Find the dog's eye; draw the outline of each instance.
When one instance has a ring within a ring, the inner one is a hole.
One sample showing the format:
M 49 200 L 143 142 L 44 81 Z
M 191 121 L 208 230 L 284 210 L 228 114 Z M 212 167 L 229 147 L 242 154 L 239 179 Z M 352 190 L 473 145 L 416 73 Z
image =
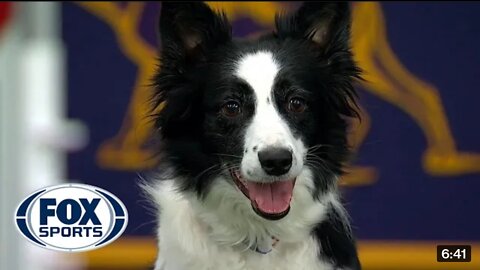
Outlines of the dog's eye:
M 301 113 L 305 111 L 306 107 L 306 101 L 303 99 L 299 97 L 293 97 L 288 100 L 288 102 L 287 107 L 288 111 L 295 113 Z
M 234 117 L 238 116 L 241 112 L 241 108 L 240 103 L 239 103 L 235 101 L 228 101 L 222 106 L 221 110 L 222 114 L 228 117 Z

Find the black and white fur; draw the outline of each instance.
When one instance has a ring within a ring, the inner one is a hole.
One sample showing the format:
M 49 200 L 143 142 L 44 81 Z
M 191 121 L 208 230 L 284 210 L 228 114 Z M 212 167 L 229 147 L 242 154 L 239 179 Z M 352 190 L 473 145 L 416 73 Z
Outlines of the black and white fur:
M 162 103 L 167 104 L 155 118 L 162 142 L 160 167 L 154 183 L 144 187 L 156 202 L 159 210 L 158 238 L 159 252 L 155 270 L 271 269 L 280 270 L 361 269 L 346 213 L 339 201 L 337 183 L 349 154 L 346 136 L 347 118 L 357 116 L 352 80 L 359 77 L 359 70 L 353 61 L 349 45 L 350 15 L 348 3 L 305 3 L 293 14 L 276 16 L 276 30 L 255 40 L 239 40 L 232 38 L 232 31 L 225 15 L 216 13 L 203 3 L 173 3 L 163 2 L 160 19 L 161 53 L 161 67 L 155 78 L 155 109 Z M 241 192 L 235 174 L 246 185 L 253 182 L 269 184 L 296 178 L 289 210 L 270 216 L 255 208 L 249 198 Z M 273 172 L 260 161 L 259 155 L 272 149 L 282 149 L 290 153 L 290 162 L 283 170 Z M 254 250 L 261 245 L 272 248 L 270 253 L 263 254 Z M 272 244 L 273 238 L 278 239 L 278 243 Z

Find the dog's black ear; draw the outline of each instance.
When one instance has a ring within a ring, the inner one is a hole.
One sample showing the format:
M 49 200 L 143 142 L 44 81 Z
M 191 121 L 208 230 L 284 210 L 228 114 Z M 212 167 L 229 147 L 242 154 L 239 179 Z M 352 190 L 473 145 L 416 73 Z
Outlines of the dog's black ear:
M 348 46 L 348 42 L 350 33 L 350 8 L 348 2 L 305 2 L 293 15 L 277 15 L 275 20 L 276 24 L 276 33 L 279 38 L 284 39 L 290 38 L 310 40 L 315 47 L 323 51 L 325 51 L 333 47 L 343 47 Z
M 162 2 L 160 18 L 160 36 L 162 48 L 162 57 L 167 60 L 182 61 L 199 61 L 204 59 L 205 54 L 208 50 L 231 40 L 231 27 L 227 19 L 225 14 L 218 14 L 213 11 L 205 4 L 201 2 Z

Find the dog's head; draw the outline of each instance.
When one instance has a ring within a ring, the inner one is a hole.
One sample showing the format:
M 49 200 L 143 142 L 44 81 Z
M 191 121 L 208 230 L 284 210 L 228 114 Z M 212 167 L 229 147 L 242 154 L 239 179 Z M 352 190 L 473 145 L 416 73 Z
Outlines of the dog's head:
M 297 177 L 306 170 L 311 171 L 313 185 L 312 196 L 317 197 L 334 185 L 335 175 L 340 174 L 348 153 L 345 116 L 356 116 L 354 94 L 351 82 L 359 73 L 352 59 L 349 44 L 350 16 L 348 3 L 305 3 L 294 14 L 276 16 L 276 30 L 255 40 L 237 40 L 232 38 L 231 27 L 225 15 L 215 13 L 204 3 L 163 3 L 160 21 L 160 32 L 162 49 L 160 70 L 155 78 L 156 88 L 155 98 L 157 107 L 165 101 L 165 106 L 156 119 L 164 144 L 163 153 L 181 177 L 180 187 L 186 191 L 195 191 L 200 198 L 207 196 L 215 181 L 226 181 L 244 200 L 249 199 L 256 213 L 267 219 L 280 219 L 288 213 Z

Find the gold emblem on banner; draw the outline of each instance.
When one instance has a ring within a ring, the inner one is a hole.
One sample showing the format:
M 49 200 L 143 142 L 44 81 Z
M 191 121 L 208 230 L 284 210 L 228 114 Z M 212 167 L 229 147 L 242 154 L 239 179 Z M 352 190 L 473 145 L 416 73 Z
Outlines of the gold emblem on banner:
M 418 125 L 427 140 L 427 149 L 423 152 L 422 163 L 426 173 L 436 176 L 454 176 L 475 173 L 480 173 L 480 157 L 478 153 L 461 152 L 457 149 L 438 90 L 432 85 L 418 78 L 404 67 L 391 48 L 388 42 L 384 16 L 379 2 L 359 2 L 353 4 L 352 46 L 356 60 L 364 71 L 365 82 L 360 82 L 362 89 L 391 104 L 404 112 Z M 152 153 L 144 145 L 152 127 L 148 117 L 149 105 L 148 101 L 150 93 L 149 85 L 156 65 L 156 49 L 142 38 L 139 32 L 139 23 L 146 3 L 130 2 L 123 8 L 113 2 L 78 2 L 77 4 L 107 24 L 112 29 L 122 53 L 137 67 L 136 81 L 132 88 L 132 95 L 122 125 L 116 135 L 102 144 L 97 151 L 98 164 L 103 168 L 122 170 L 142 170 L 154 166 L 156 161 L 152 157 Z M 232 21 L 242 17 L 249 17 L 260 25 L 270 29 L 273 25 L 273 19 L 276 12 L 288 9 L 287 3 L 263 2 L 212 2 L 208 4 L 216 9 L 223 9 Z M 343 185 L 354 186 L 372 184 L 378 177 L 380 172 L 373 167 L 351 167 L 348 174 L 342 180 Z M 356 148 L 360 147 L 368 134 L 370 126 L 370 119 L 367 112 L 362 107 L 362 123 L 354 122 L 350 142 Z

